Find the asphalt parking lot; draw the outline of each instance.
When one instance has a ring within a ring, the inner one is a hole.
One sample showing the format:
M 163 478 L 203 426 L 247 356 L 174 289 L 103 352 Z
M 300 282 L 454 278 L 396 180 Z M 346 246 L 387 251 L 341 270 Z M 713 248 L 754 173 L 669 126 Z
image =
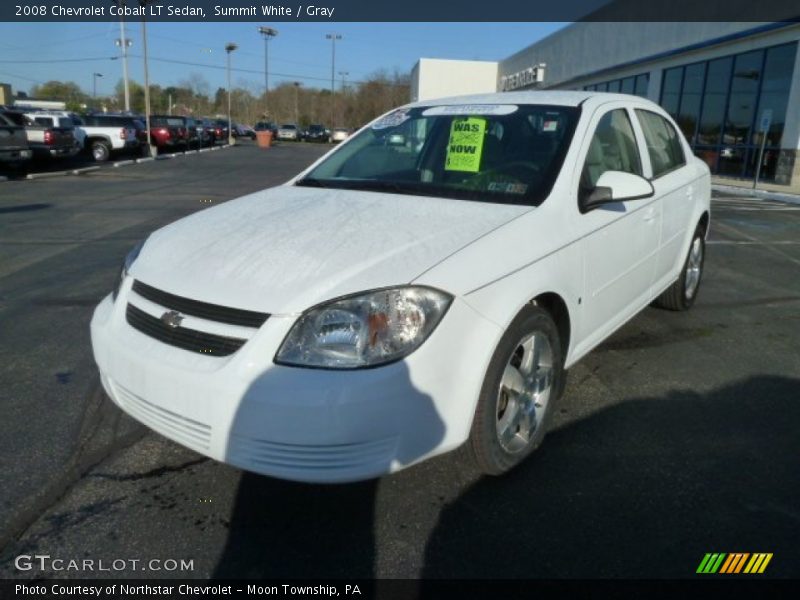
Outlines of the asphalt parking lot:
M 549 437 L 535 456 L 505 478 L 480 478 L 457 451 L 379 481 L 339 486 L 301 485 L 246 473 L 206 459 L 136 425 L 102 395 L 91 355 L 88 325 L 94 305 L 110 290 L 125 251 L 153 229 L 189 213 L 283 181 L 321 154 L 322 147 L 286 144 L 263 152 L 250 145 L 66 178 L 0 183 L 0 434 L 0 577 L 165 576 L 135 569 L 104 573 L 16 571 L 13 558 L 20 554 L 47 554 L 65 559 L 192 559 L 194 570 L 169 572 L 170 577 L 590 578 L 594 577 L 681 578 L 692 576 L 705 552 L 771 552 L 768 577 L 800 576 L 800 467 L 800 277 L 800 206 L 729 196 L 714 198 L 706 268 L 698 302 L 688 314 L 647 309 L 572 369 Z

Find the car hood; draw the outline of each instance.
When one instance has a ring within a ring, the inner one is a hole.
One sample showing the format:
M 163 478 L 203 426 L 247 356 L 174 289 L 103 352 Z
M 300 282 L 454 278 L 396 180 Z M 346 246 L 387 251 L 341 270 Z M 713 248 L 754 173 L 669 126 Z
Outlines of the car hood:
M 269 189 L 193 214 L 151 234 L 131 270 L 132 276 L 150 285 L 174 294 L 220 305 L 279 314 L 294 314 L 325 300 L 351 293 L 411 282 L 422 273 L 486 233 L 532 209 L 526 207 L 383 193 L 285 186 Z

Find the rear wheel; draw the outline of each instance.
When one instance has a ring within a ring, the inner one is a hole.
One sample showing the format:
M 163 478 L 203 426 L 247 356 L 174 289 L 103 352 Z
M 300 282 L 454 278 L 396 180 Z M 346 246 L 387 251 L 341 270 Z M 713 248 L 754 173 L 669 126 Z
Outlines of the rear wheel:
M 490 363 L 482 388 L 469 440 L 472 455 L 478 467 L 486 474 L 499 475 L 516 466 L 540 445 L 545 435 L 552 412 L 552 407 L 563 388 L 564 375 L 562 349 L 557 327 L 549 313 L 540 307 L 531 305 L 525 308 L 514 320 L 502 338 Z
M 705 254 L 705 230 L 699 225 L 693 236 L 685 262 L 679 278 L 654 301 L 654 305 L 670 310 L 679 311 L 688 310 L 695 302 L 701 281 Z
M 96 140 L 91 143 L 91 151 L 93 158 L 96 162 L 103 162 L 107 161 L 110 157 L 111 153 L 111 149 L 108 143 L 100 140 Z

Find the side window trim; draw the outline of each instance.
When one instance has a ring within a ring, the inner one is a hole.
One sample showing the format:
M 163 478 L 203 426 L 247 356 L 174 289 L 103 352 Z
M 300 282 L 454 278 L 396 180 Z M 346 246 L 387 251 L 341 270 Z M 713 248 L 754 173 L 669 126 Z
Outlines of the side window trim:
M 630 106 L 626 108 L 634 133 L 642 167 L 642 176 L 650 181 L 653 181 L 653 168 L 644 133 L 641 123 L 636 112 L 640 108 L 636 106 Z

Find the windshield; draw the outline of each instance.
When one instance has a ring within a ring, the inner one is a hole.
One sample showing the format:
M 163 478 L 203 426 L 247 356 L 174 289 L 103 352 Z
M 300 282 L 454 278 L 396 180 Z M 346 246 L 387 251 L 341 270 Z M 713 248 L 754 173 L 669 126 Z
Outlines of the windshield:
M 354 137 L 300 180 L 296 185 L 436 196 L 492 202 L 537 205 L 546 198 L 559 172 L 577 121 L 579 109 L 575 107 L 533 105 L 523 106 L 494 104 L 441 106 L 399 109 L 383 117 Z

